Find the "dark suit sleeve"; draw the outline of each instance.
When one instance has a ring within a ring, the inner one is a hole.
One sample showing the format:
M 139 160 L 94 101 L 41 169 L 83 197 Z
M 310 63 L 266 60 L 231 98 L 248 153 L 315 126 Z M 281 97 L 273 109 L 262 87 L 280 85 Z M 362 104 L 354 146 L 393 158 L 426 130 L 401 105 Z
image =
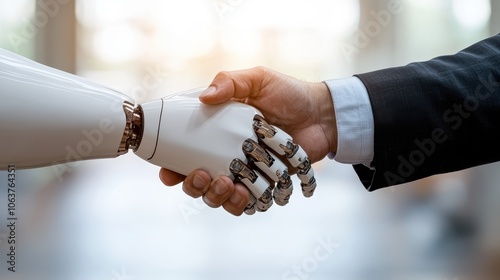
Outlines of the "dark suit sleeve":
M 374 158 L 371 169 L 362 165 L 355 165 L 354 168 L 366 189 L 372 190 L 408 182 L 436 174 L 455 171 L 500 160 L 500 34 L 477 43 L 454 55 L 438 57 L 429 61 L 414 63 L 404 66 L 357 75 L 367 88 L 373 111 L 375 129 L 374 134 Z

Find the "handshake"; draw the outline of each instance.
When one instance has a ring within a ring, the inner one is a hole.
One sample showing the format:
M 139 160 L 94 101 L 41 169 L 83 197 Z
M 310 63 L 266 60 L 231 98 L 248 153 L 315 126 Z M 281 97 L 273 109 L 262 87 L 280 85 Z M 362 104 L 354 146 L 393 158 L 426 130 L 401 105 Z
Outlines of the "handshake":
M 193 90 L 141 105 L 144 120 L 154 120 L 158 108 L 162 108 L 160 124 L 144 128 L 143 141 L 156 138 L 156 143 L 152 145 L 144 143 L 135 151 L 137 155 L 153 164 L 164 167 L 182 174 L 187 174 L 195 168 L 205 170 L 211 177 L 225 176 L 244 184 L 251 193 L 249 201 L 244 210 L 245 214 L 253 214 L 257 211 L 266 212 L 274 202 L 282 207 L 287 204 L 293 189 L 289 169 L 282 159 L 295 169 L 301 182 L 302 192 L 307 198 L 313 195 L 316 183 L 310 161 L 302 148 L 293 142 L 292 137 L 280 129 L 267 123 L 261 113 L 247 104 L 231 101 L 218 105 L 204 105 L 197 98 L 202 90 Z M 152 156 L 149 148 L 154 147 Z
M 301 182 L 303 194 L 308 197 L 313 194 L 316 183 L 311 165 L 336 149 L 336 126 L 332 98 L 326 85 L 322 83 L 307 83 L 262 67 L 240 71 L 219 73 L 206 90 L 196 90 L 137 105 L 128 97 L 91 81 L 54 69 L 0 49 L 0 87 L 2 98 L 0 120 L 0 170 L 13 166 L 20 169 L 59 164 L 70 166 L 73 161 L 115 157 L 133 150 L 136 155 L 153 164 L 161 166 L 160 179 L 167 185 L 174 185 L 184 181 L 183 190 L 192 197 L 201 197 L 211 207 L 223 207 L 234 215 L 248 214 L 269 209 L 274 201 L 279 205 L 287 205 L 293 188 L 290 176 L 296 172 Z
M 191 92 L 164 99 L 165 105 L 172 101 L 179 107 L 173 111 L 167 111 L 173 116 L 161 118 L 171 127 L 182 128 L 182 135 L 169 135 L 174 138 L 161 147 L 173 147 L 177 142 L 178 148 L 170 150 L 171 154 L 157 157 L 167 159 L 166 163 L 153 157 L 150 162 L 163 167 L 160 172 L 160 179 L 167 185 L 171 186 L 183 181 L 183 191 L 195 198 L 202 196 L 205 203 L 211 207 L 223 206 L 225 210 L 235 215 L 252 214 L 256 211 L 266 211 L 272 204 L 273 200 L 279 205 L 288 204 L 293 187 L 289 176 L 296 172 L 301 182 L 303 196 L 309 197 L 313 194 L 316 184 L 311 164 L 321 159 L 336 148 L 336 132 L 335 117 L 330 93 L 325 84 L 304 82 L 265 68 L 259 67 L 250 69 L 232 72 L 222 72 L 217 75 L 210 86 L 204 92 Z M 183 109 L 197 107 L 189 118 L 181 117 Z M 167 162 L 170 158 L 186 159 L 186 163 L 178 162 Z M 200 167 L 194 172 L 192 166 Z M 203 124 L 196 121 L 203 118 Z M 175 99 L 183 99 L 182 103 Z

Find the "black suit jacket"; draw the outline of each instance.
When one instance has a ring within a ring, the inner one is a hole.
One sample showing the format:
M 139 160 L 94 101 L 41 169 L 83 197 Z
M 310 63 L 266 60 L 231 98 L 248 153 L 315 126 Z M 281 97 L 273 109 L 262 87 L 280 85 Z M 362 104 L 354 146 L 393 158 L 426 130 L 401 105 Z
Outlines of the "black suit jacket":
M 450 172 L 500 160 L 500 34 L 477 43 L 454 55 L 438 57 L 429 61 L 357 75 L 367 88 L 373 110 L 375 128 L 374 141 L 374 158 L 371 169 L 363 165 L 355 165 L 354 168 L 366 188 L 370 190 L 408 182 L 435 174 Z

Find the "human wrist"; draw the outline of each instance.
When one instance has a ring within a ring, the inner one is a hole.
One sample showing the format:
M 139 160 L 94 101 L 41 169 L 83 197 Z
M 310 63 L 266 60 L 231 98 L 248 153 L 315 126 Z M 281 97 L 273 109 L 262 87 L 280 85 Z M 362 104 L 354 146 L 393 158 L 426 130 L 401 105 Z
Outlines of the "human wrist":
M 322 130 L 327 143 L 329 147 L 325 147 L 325 152 L 324 156 L 331 153 L 335 154 L 337 151 L 337 129 L 336 118 L 332 96 L 328 87 L 325 83 L 321 82 L 316 83 L 312 83 L 310 84 L 312 91 L 317 98 L 317 102 L 318 106 L 317 112 L 318 123 Z

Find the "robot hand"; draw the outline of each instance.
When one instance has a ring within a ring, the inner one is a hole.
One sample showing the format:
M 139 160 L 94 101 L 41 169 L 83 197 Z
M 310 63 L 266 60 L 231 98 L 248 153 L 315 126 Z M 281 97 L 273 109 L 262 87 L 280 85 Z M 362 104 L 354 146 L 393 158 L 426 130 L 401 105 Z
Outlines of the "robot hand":
M 202 90 L 196 90 L 137 105 L 127 96 L 89 80 L 42 65 L 4 50 L 0 50 L 0 130 L 0 170 L 5 170 L 12 165 L 18 168 L 30 168 L 75 162 L 82 160 L 117 157 L 126 153 L 131 149 L 140 157 L 149 162 L 186 175 L 197 169 L 205 169 L 213 177 L 223 175 L 239 181 L 246 185 L 254 197 L 246 210 L 249 214 L 255 211 L 265 211 L 272 205 L 273 197 L 278 205 L 286 205 L 293 190 L 288 168 L 276 155 L 286 159 L 291 166 L 297 168 L 304 195 L 308 197 L 312 195 L 316 185 L 311 165 L 305 152 L 295 144 L 290 136 L 278 128 L 267 124 L 261 113 L 251 106 L 235 102 L 228 102 L 221 105 L 204 105 L 197 99 Z
M 312 195 L 316 186 L 313 170 L 306 154 L 301 147 L 294 143 L 291 137 L 279 128 L 267 124 L 261 113 L 251 106 L 235 102 L 229 102 L 215 106 L 202 104 L 197 97 L 203 90 L 197 89 L 191 91 L 143 104 L 139 106 L 143 119 L 143 130 L 141 142 L 135 153 L 149 162 L 185 175 L 196 169 L 203 169 L 209 172 L 212 177 L 223 175 L 242 182 L 254 196 L 244 212 L 252 215 L 256 210 L 263 212 L 270 208 L 273 201 L 282 206 L 287 204 L 293 189 L 288 168 L 275 154 L 279 155 L 286 159 L 291 166 L 297 168 L 303 194 L 308 198 Z

